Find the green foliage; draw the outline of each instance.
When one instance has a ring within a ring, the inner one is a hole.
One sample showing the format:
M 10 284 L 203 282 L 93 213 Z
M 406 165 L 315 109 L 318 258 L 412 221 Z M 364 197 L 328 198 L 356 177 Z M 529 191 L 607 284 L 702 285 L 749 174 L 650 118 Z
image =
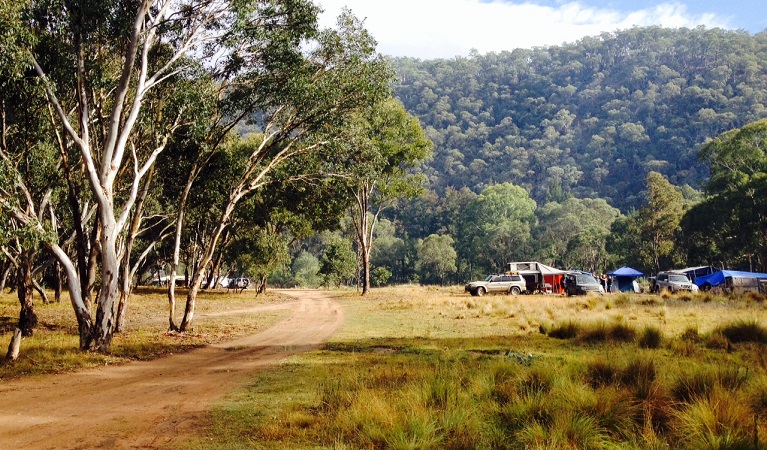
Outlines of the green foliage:
M 355 278 L 356 266 L 356 255 L 352 248 L 351 244 L 348 240 L 341 237 L 335 236 L 328 242 L 324 251 L 320 259 L 320 267 L 319 272 L 323 277 L 323 284 L 326 286 L 338 286 L 348 283 Z
M 530 252 L 531 229 L 535 222 L 536 203 L 522 187 L 508 183 L 489 186 L 468 203 L 463 214 L 461 226 L 462 240 L 458 250 L 460 258 L 473 264 L 475 273 L 478 269 L 486 273 L 502 270 L 509 261 L 525 259 Z
M 379 287 L 384 286 L 388 283 L 392 276 L 392 273 L 385 267 L 374 267 L 371 273 L 371 282 L 374 287 Z
M 440 236 L 434 234 L 417 243 L 417 259 L 415 269 L 419 273 L 421 281 L 428 282 L 438 281 L 440 284 L 444 284 L 445 278 L 457 270 L 455 262 L 457 257 L 452 237 L 448 235 Z
M 292 271 L 296 280 L 301 287 L 314 288 L 321 286 L 321 280 L 319 276 L 320 264 L 319 259 L 307 251 L 301 251 L 297 257 L 293 260 L 292 267 Z
M 711 261 L 725 259 L 744 261 L 756 258 L 762 271 L 767 271 L 767 206 L 767 139 L 767 120 L 761 120 L 722 134 L 705 146 L 700 153 L 700 158 L 710 164 L 711 177 L 706 187 L 707 196 L 703 202 L 691 209 L 684 219 L 683 223 L 692 255 L 701 261 Z
M 287 244 L 283 236 L 278 233 L 274 225 L 270 224 L 264 228 L 252 230 L 249 234 L 241 236 L 228 248 L 233 264 L 241 275 L 247 274 L 260 278 L 266 278 L 289 262 L 289 256 Z
M 400 81 L 394 91 L 411 113 L 419 117 L 435 143 L 435 156 L 427 168 L 434 189 L 441 193 L 448 187 L 468 187 L 477 193 L 489 184 L 509 182 L 527 188 L 538 205 L 567 198 L 603 198 L 625 213 L 642 205 L 641 191 L 646 175 L 653 170 L 662 174 L 673 184 L 696 186 L 705 178 L 707 167 L 696 160 L 696 150 L 711 138 L 723 132 L 767 116 L 766 82 L 761 75 L 767 67 L 765 36 L 718 29 L 670 29 L 647 27 L 608 33 L 557 46 L 496 53 L 444 60 L 394 59 Z
M 618 210 L 610 206 L 603 199 L 583 199 L 569 198 L 560 203 L 549 202 L 536 210 L 538 223 L 533 232 L 538 258 L 555 266 L 570 268 L 579 268 L 596 273 L 605 272 L 608 256 L 605 245 L 612 224 L 620 214 Z

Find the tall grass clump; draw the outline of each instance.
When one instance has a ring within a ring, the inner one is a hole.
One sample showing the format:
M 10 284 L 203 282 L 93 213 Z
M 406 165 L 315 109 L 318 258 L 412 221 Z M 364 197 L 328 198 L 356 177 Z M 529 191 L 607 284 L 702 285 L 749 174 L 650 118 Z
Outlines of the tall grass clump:
M 686 402 L 691 402 L 699 398 L 707 397 L 718 387 L 731 392 L 737 391 L 743 388 L 747 383 L 749 379 L 749 370 L 736 367 L 715 369 L 704 367 L 693 367 L 693 368 L 680 372 L 671 389 L 672 394 L 677 401 Z
M 548 332 L 548 336 L 553 338 L 560 339 L 571 339 L 575 338 L 578 334 L 581 328 L 579 324 L 573 321 L 569 321 L 553 326 Z
M 748 396 L 750 404 L 755 414 L 763 418 L 767 419 L 767 376 L 763 375 L 752 381 L 748 389 Z
M 660 348 L 663 338 L 662 332 L 658 328 L 651 326 L 646 326 L 643 330 L 638 340 L 638 344 L 641 348 L 654 349 Z
M 714 449 L 755 449 L 755 441 L 753 433 L 753 414 L 743 400 L 726 389 L 716 388 L 708 396 L 695 398 L 678 412 L 673 430 L 674 440 L 679 448 Z
M 531 422 L 515 434 L 515 439 L 520 448 L 531 449 L 535 448 L 542 449 L 564 449 L 568 448 L 581 449 L 600 449 L 608 447 L 610 443 L 606 430 L 591 416 L 575 413 L 577 414 L 558 414 L 548 428 L 537 422 Z
M 720 327 L 716 330 L 733 343 L 751 342 L 756 343 L 767 343 L 767 329 L 755 320 L 740 320 Z
M 582 329 L 575 339 L 579 342 L 588 344 L 604 342 L 611 342 L 616 343 L 631 342 L 635 340 L 637 331 L 633 328 L 621 322 L 609 324 L 602 322 L 597 322 L 581 328 Z

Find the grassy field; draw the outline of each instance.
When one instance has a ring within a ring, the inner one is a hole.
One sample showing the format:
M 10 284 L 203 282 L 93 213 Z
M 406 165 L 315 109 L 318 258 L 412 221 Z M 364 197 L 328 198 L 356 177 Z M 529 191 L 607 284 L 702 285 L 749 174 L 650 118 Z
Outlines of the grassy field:
M 767 303 L 763 297 L 722 298 L 704 294 L 671 296 L 615 294 L 602 297 L 520 296 L 470 297 L 459 288 L 398 287 L 374 290 L 366 299 L 349 292 L 336 294 L 346 310 L 347 323 L 323 349 L 291 358 L 275 369 L 255 374 L 251 382 L 216 407 L 206 427 L 183 444 L 183 448 L 216 449 L 504 449 L 616 448 L 761 449 L 767 440 Z
M 69 299 L 64 294 L 61 303 L 42 304 L 36 296 L 36 311 L 40 323 L 32 336 L 23 340 L 19 359 L 11 363 L 0 364 L 0 380 L 33 374 L 57 373 L 100 365 L 117 364 L 128 361 L 154 358 L 159 356 L 255 333 L 270 326 L 287 315 L 287 311 L 263 311 L 248 313 L 227 314 L 228 311 L 237 311 L 286 300 L 284 296 L 274 293 L 256 296 L 254 291 L 245 291 L 239 294 L 229 293 L 223 290 L 203 292 L 198 299 L 193 332 L 181 334 L 166 332 L 168 328 L 166 290 L 143 288 L 136 291 L 129 302 L 125 332 L 115 335 L 110 355 L 78 351 L 77 323 Z M 18 320 L 19 304 L 15 294 L 2 293 L 0 299 L 0 359 L 4 356 L 13 331 Z M 177 311 L 183 312 L 186 291 L 177 292 Z

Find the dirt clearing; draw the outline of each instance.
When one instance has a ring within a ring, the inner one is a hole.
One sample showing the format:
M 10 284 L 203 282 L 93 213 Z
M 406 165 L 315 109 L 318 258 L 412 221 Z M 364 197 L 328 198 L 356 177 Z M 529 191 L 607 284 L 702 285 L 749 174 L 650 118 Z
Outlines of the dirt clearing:
M 259 334 L 151 361 L 91 369 L 69 374 L 40 376 L 0 383 L 0 449 L 27 449 L 152 448 L 167 445 L 194 428 L 212 403 L 240 384 L 249 373 L 293 354 L 315 348 L 336 331 L 345 320 L 341 306 L 319 291 L 283 291 L 297 300 L 283 304 L 293 312 L 290 318 Z

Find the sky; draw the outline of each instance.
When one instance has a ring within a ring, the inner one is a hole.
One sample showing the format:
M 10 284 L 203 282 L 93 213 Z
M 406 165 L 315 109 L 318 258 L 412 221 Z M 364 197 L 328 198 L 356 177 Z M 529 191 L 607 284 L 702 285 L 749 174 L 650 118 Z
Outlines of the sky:
M 639 26 L 658 25 L 671 28 L 705 26 L 747 31 L 753 34 L 767 29 L 767 4 L 762 0 L 477 0 L 315 0 L 325 11 L 320 18 L 321 25 L 331 27 L 344 6 L 352 10 L 357 17 L 365 20 L 365 26 L 378 41 L 378 52 L 392 56 L 407 56 L 423 59 L 450 58 L 468 55 L 473 48 L 481 54 L 509 50 L 574 42 L 583 37 Z

